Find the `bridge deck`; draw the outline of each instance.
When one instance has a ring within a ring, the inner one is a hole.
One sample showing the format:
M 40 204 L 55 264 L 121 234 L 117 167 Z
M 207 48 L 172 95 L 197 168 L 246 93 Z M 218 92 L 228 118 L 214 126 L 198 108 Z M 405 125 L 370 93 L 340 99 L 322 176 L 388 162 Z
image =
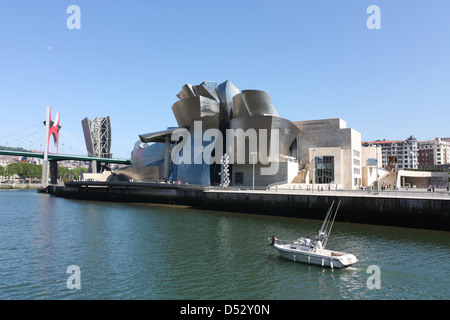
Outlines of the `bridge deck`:
M 102 158 L 85 156 L 73 155 L 69 155 L 57 154 L 49 153 L 48 158 L 51 161 L 78 160 L 76 161 L 96 161 L 108 163 L 125 164 L 130 165 L 131 161 L 127 159 Z M 29 157 L 33 157 L 43 159 L 44 155 L 43 153 L 26 151 L 14 151 L 0 150 L 0 155 L 20 156 Z

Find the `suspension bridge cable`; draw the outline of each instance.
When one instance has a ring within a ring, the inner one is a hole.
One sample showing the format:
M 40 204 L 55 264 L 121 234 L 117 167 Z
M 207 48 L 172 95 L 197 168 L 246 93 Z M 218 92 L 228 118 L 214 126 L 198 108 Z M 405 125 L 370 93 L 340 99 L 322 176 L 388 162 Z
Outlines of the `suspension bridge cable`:
M 16 132 L 11 133 L 8 135 L 1 137 L 0 138 L 1 139 L 3 139 L 19 133 L 27 130 L 32 129 L 38 126 L 44 126 L 42 122 L 38 123 L 40 124 L 36 124 L 30 127 L 20 130 Z
M 8 141 L 7 144 L 11 144 L 9 143 L 20 140 L 20 142 L 16 144 L 16 148 L 17 147 L 22 143 L 28 139 L 44 127 L 44 125 L 43 125 L 36 130 L 24 137 L 20 137 L 16 139 Z
M 26 148 L 26 150 L 30 150 L 32 146 L 36 144 L 39 141 L 44 141 L 45 137 L 45 131 L 43 134 L 38 137 L 35 141 L 31 143 L 31 141 L 30 142 L 31 144 Z M 42 151 L 44 150 L 39 150 Z
M 72 145 L 76 147 L 83 153 L 80 154 L 85 154 L 86 152 L 85 148 L 75 139 L 65 130 L 64 131 L 61 127 L 60 132 L 60 134 L 64 137 L 68 139 L 72 144 Z

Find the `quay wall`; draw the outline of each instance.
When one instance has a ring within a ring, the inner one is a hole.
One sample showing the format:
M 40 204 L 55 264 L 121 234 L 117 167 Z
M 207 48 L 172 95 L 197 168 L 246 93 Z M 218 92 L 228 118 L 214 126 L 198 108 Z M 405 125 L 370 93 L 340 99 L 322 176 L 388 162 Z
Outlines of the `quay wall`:
M 341 202 L 336 221 L 408 227 L 450 231 L 450 200 L 377 197 L 363 196 L 340 196 Z M 294 217 L 323 220 L 330 205 L 337 197 L 333 195 L 289 194 L 228 193 L 222 192 L 205 192 L 202 204 L 206 209 L 232 211 Z
M 339 198 L 334 194 L 298 194 L 278 193 L 262 191 L 222 191 L 195 186 L 174 186 L 155 184 L 119 183 L 102 183 L 69 183 L 64 186 L 49 186 L 48 193 L 55 196 L 85 200 L 90 200 L 151 203 L 179 205 L 186 205 L 196 208 L 212 210 L 258 214 L 323 220 L 326 213 L 333 200 Z M 369 195 L 365 196 L 340 195 L 341 202 L 336 221 L 429 229 L 450 231 L 450 199 L 436 199 L 380 196 Z
M 48 186 L 48 193 L 52 195 L 74 199 L 99 201 L 151 203 L 181 205 L 197 206 L 201 204 L 203 189 L 195 186 L 172 186 L 163 184 L 149 183 L 137 183 L 119 182 L 115 183 L 101 182 L 95 182 L 85 183 L 74 182 L 68 183 L 64 186 Z

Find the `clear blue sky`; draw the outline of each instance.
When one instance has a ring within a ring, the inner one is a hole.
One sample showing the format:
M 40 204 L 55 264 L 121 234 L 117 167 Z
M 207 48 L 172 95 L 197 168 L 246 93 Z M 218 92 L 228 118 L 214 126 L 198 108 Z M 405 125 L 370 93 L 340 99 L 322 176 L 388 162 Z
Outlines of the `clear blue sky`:
M 170 1 L 142 0 L 30 1 L 0 1 L 0 146 L 6 142 L 2 138 L 12 132 L 35 125 L 44 120 L 46 105 L 52 105 L 52 114 L 59 111 L 61 116 L 63 152 L 79 154 L 86 150 L 80 120 L 110 115 L 112 123 L 112 151 L 114 157 L 128 158 L 138 134 L 162 130 L 177 125 L 170 106 L 177 101 L 176 95 L 185 83 L 198 84 L 205 80 L 221 82 L 229 79 L 242 90 L 255 89 L 268 91 L 280 115 L 293 121 L 340 117 L 351 127 L 362 133 L 362 140 L 383 139 L 405 139 L 413 134 L 420 140 L 450 135 L 450 0 L 415 1 L 347 0 L 258 0 L 222 1 L 210 0 Z M 381 30 L 370 30 L 366 27 L 367 7 L 374 4 L 381 8 Z M 68 5 L 77 4 L 81 10 L 81 30 L 69 30 L 66 25 Z M 32 147 L 39 149 L 39 142 Z

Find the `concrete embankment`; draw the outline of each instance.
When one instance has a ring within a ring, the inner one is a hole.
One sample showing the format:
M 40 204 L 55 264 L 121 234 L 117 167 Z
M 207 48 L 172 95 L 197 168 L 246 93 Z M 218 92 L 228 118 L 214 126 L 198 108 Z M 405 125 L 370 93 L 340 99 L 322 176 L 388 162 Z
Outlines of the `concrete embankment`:
M 41 186 L 37 184 L 0 184 L 0 190 L 32 190 L 37 189 Z
M 336 220 L 349 222 L 432 229 L 450 231 L 450 200 L 398 198 L 366 196 L 347 196 L 343 195 L 338 197 L 341 202 Z M 209 192 L 204 192 L 203 207 L 216 210 L 220 210 L 244 212 L 316 219 L 323 219 L 332 201 L 336 199 L 337 195 L 316 194 L 318 195 L 306 194 L 243 193 Z
M 52 195 L 69 198 L 85 200 L 113 201 L 122 202 L 137 202 L 165 204 L 174 204 L 196 206 L 201 205 L 203 192 L 203 188 L 198 186 L 180 185 L 174 185 L 151 183 L 117 182 L 107 183 L 109 182 L 71 182 L 64 185 L 66 186 L 48 186 L 48 193 Z
M 52 186 L 47 190 L 51 195 L 77 199 L 111 201 L 186 205 L 203 209 L 293 217 L 323 220 L 329 205 L 337 198 L 342 199 L 336 220 L 350 222 L 430 229 L 450 231 L 450 199 L 414 198 L 405 196 L 397 197 L 393 196 L 369 195 L 349 195 L 336 193 L 294 194 L 263 191 L 227 191 L 210 189 L 197 186 L 177 185 L 169 185 L 150 183 L 78 183 L 69 183 L 64 186 Z

